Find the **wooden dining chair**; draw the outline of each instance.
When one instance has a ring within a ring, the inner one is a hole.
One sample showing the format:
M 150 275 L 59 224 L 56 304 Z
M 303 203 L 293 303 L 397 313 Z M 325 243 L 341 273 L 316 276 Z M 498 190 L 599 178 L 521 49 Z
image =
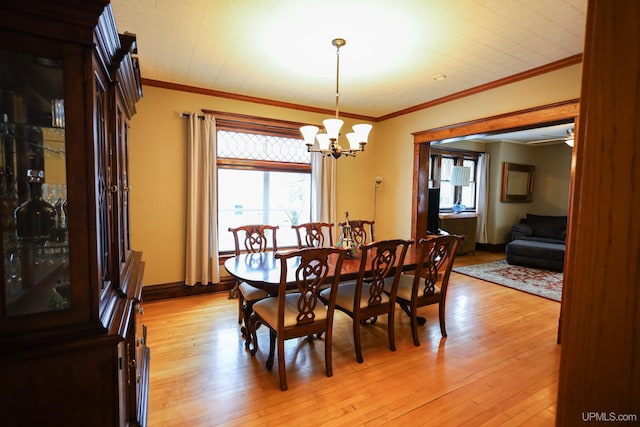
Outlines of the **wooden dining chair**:
M 396 293 L 406 253 L 413 240 L 404 240 L 396 239 L 369 243 L 360 246 L 360 265 L 357 280 L 341 283 L 336 294 L 335 308 L 345 313 L 352 318 L 354 346 L 356 358 L 359 363 L 363 362 L 361 343 L 361 326 L 370 318 L 376 318 L 380 315 L 387 314 L 387 332 L 390 350 L 395 352 L 394 320 Z M 321 292 L 320 297 L 328 303 L 330 289 Z M 391 282 L 389 292 L 385 293 L 385 282 L 388 278 Z
M 281 390 L 287 390 L 287 384 L 284 348 L 285 340 L 302 337 L 325 333 L 325 370 L 328 377 L 332 377 L 332 332 L 336 290 L 340 279 L 340 272 L 346 251 L 342 249 L 332 248 L 304 248 L 283 253 L 276 253 L 275 257 L 280 261 L 281 271 L 278 295 L 260 300 L 253 305 L 253 312 L 249 321 L 249 328 L 254 344 L 251 354 L 255 356 L 257 339 L 256 330 L 259 325 L 268 326 L 270 334 L 270 348 L 266 366 L 268 370 L 272 370 L 275 348 L 277 343 L 279 377 Z M 320 287 L 332 273 L 333 275 L 328 295 L 328 302 L 326 306 L 319 298 Z M 294 274 L 289 273 L 289 269 L 295 269 Z
M 374 221 L 366 220 L 349 220 L 349 224 L 351 228 L 351 235 L 357 245 L 361 245 L 375 241 L 374 232 Z M 338 224 L 341 228 L 347 225 L 346 221 Z
M 422 238 L 417 246 L 418 253 L 416 271 L 414 275 L 402 274 L 399 280 L 396 295 L 396 301 L 399 305 L 411 319 L 411 328 L 414 345 L 419 347 L 417 308 L 433 304 L 439 304 L 439 322 L 442 336 L 446 337 L 445 313 L 446 299 L 449 278 L 458 244 L 464 237 L 456 235 L 445 235 L 436 237 Z M 388 278 L 386 282 L 385 290 L 390 293 L 392 289 L 392 281 Z
M 255 224 L 253 225 L 245 225 L 227 229 L 233 234 L 235 247 L 235 255 L 237 256 L 243 251 L 250 253 L 264 252 L 268 250 L 277 251 L 277 240 L 276 236 L 279 226 Z M 252 307 L 255 302 L 268 296 L 267 292 L 257 288 L 245 282 L 241 282 L 236 285 L 237 289 L 238 303 L 238 323 L 241 324 L 241 332 L 245 339 L 245 347 L 249 349 L 250 341 L 250 335 L 247 330 L 248 320 L 252 311 Z M 272 234 L 270 240 L 268 234 Z
M 333 230 L 334 224 L 321 222 L 311 222 L 291 226 L 296 232 L 298 245 L 298 249 L 310 247 L 318 247 L 333 246 Z

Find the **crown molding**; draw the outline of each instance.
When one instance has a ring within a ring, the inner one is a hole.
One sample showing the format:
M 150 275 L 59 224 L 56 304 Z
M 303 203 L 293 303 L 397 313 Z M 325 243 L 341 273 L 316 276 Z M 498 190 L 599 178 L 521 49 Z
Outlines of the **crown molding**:
M 418 111 L 458 99 L 537 76 L 580 63 L 582 62 L 582 53 L 523 72 L 468 89 L 440 98 L 423 103 L 381 116 L 375 117 L 340 111 L 341 116 L 364 121 L 379 122 Z M 328 115 L 333 115 L 335 111 L 327 109 L 250 96 L 204 88 L 150 79 L 142 78 L 142 85 L 151 86 L 168 89 L 248 102 Z

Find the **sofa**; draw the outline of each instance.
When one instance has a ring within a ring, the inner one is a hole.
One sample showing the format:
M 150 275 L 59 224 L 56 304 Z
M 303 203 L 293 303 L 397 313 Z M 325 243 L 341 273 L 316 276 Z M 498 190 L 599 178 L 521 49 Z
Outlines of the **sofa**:
M 522 219 L 520 223 L 513 226 L 510 235 L 509 242 L 506 246 L 506 259 L 509 264 L 525 266 L 558 271 L 563 271 L 567 222 L 567 216 L 554 216 L 527 214 L 526 218 Z

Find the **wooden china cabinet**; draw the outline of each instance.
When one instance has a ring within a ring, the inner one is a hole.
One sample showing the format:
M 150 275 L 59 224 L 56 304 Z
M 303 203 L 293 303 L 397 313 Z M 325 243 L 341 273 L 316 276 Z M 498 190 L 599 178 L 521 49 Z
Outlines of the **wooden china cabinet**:
M 141 322 L 142 254 L 130 248 L 127 137 L 128 123 L 142 94 L 136 51 L 136 35 L 118 33 L 108 0 L 0 0 L 0 251 L 3 257 L 0 267 L 0 426 L 117 426 L 146 424 L 149 354 L 144 327 Z

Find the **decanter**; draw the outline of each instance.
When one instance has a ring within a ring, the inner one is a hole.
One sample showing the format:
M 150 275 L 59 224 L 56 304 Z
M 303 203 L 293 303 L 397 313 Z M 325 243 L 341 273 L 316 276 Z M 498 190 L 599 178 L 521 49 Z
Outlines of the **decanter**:
M 50 231 L 56 226 L 56 214 L 55 207 L 42 198 L 42 185 L 44 181 L 44 172 L 40 170 L 29 169 L 27 172 L 28 184 L 30 193 L 29 199 L 17 207 L 14 212 L 14 216 L 16 225 L 16 234 L 19 240 L 36 241 L 44 241 L 48 239 Z

